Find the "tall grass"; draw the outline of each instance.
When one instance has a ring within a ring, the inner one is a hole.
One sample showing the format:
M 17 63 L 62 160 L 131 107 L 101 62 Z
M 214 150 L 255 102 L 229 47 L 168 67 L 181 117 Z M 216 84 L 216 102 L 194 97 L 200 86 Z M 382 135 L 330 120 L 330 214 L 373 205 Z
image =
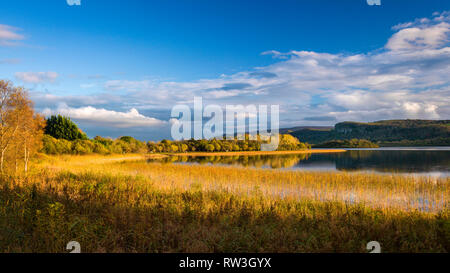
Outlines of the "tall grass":
M 0 185 L 0 252 L 63 252 L 67 243 L 73 240 L 80 242 L 83 252 L 365 252 L 367 241 L 380 241 L 383 252 L 447 252 L 450 248 L 450 213 L 448 208 L 449 188 L 448 179 L 428 180 L 424 178 L 367 174 L 297 172 L 209 166 L 190 166 L 154 163 L 150 164 L 143 161 L 121 161 L 119 157 L 51 157 L 42 159 L 34 173 L 28 177 L 2 178 Z
M 438 212 L 449 206 L 450 196 L 450 178 L 418 177 L 403 175 L 383 175 L 372 173 L 328 172 L 315 172 L 248 168 L 217 166 L 182 165 L 174 164 L 149 163 L 144 160 L 133 160 L 137 157 L 131 155 L 124 160 L 120 157 L 64 157 L 53 162 L 50 167 L 80 173 L 88 171 L 106 174 L 141 176 L 152 182 L 155 188 L 162 190 L 177 190 L 188 191 L 194 188 L 199 188 L 204 191 L 223 191 L 243 196 L 263 195 L 265 199 L 276 199 L 280 198 L 298 200 L 339 201 L 351 204 L 361 204 L 374 208 L 396 208 L 404 210 L 419 210 L 429 212 Z M 49 161 L 45 161 L 42 167 L 47 166 Z

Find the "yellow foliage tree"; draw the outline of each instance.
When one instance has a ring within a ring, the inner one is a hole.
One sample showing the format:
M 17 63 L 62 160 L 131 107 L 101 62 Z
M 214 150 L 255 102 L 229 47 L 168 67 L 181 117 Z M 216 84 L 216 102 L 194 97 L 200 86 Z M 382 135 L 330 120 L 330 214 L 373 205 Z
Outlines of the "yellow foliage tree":
M 16 173 L 18 170 L 19 162 L 22 162 L 24 172 L 28 172 L 30 157 L 40 149 L 42 143 L 43 131 L 45 124 L 43 117 L 35 113 L 33 107 L 33 102 L 29 99 L 28 94 L 22 87 L 14 87 L 9 81 L 0 81 L 0 173 L 4 175 L 7 171 Z

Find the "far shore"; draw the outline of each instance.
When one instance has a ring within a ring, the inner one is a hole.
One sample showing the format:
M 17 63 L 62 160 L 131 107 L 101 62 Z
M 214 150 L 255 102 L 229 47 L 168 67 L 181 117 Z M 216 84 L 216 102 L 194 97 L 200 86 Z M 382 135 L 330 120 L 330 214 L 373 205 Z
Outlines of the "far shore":
M 343 149 L 312 149 L 310 150 L 286 151 L 251 151 L 229 152 L 198 152 L 176 153 L 169 153 L 166 155 L 173 156 L 189 156 L 193 157 L 200 156 L 202 157 L 207 156 L 246 156 L 269 155 L 274 155 L 297 154 L 302 154 L 325 153 L 336 153 L 347 152 Z

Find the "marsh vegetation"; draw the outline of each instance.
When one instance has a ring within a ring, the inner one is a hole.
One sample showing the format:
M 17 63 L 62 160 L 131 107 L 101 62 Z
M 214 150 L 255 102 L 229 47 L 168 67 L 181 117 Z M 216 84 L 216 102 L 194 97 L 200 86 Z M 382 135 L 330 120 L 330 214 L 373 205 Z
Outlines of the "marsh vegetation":
M 449 178 L 431 180 L 406 176 L 366 174 L 286 171 L 233 167 L 149 163 L 139 155 L 117 156 L 40 156 L 29 176 L 2 178 L 0 186 L 0 250 L 6 252 L 63 252 L 67 242 L 75 240 L 81 243 L 83 252 L 365 252 L 366 243 L 375 239 L 380 242 L 384 252 L 448 252 L 450 245 L 448 200 L 450 195 Z

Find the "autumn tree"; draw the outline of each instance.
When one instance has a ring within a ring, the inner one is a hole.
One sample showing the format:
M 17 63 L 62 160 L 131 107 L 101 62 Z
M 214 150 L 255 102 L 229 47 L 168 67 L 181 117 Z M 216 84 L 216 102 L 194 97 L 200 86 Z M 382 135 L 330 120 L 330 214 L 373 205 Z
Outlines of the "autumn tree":
M 32 155 L 40 149 L 42 141 L 44 122 L 44 118 L 34 112 L 32 101 L 28 98 L 28 94 L 22 87 L 14 87 L 10 82 L 4 81 L 0 81 L 0 171 L 3 175 L 7 169 L 17 171 L 19 163 L 19 161 L 23 163 L 24 171 L 28 171 L 29 160 Z
M 24 168 L 25 173 L 28 171 L 29 161 L 34 154 L 40 150 L 42 143 L 43 132 L 45 125 L 45 119 L 41 115 L 34 113 L 33 106 L 32 102 L 25 97 L 23 97 L 23 102 L 18 108 L 21 115 L 16 142 L 18 142 L 19 146 L 22 147 L 23 152 L 23 156 Z
M 3 175 L 4 171 L 5 159 L 6 152 L 12 141 L 16 133 L 18 124 L 13 122 L 14 120 L 14 111 L 13 107 L 14 103 L 13 101 L 14 97 L 13 94 L 16 92 L 21 91 L 17 88 L 13 88 L 9 82 L 4 81 L 0 81 L 0 171 Z

